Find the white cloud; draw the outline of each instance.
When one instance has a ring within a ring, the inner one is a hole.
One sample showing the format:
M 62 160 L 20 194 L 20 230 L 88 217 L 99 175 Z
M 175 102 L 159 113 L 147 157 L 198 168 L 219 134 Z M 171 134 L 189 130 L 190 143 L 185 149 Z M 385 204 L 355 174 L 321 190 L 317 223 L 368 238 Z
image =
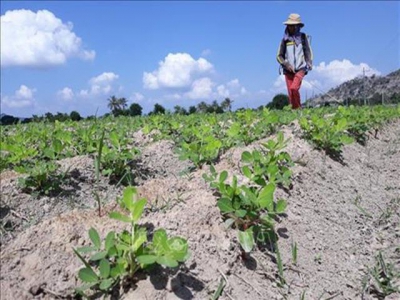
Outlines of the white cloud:
M 72 31 L 73 27 L 72 22 L 64 23 L 51 12 L 47 10 L 39 10 L 36 13 L 30 10 L 21 9 L 17 10 L 7 11 L 1 18 L 1 63 L 2 67 L 15 66 L 40 67 L 46 67 L 64 64 L 69 57 L 78 57 L 85 60 L 93 60 L 95 56 L 94 50 L 84 50 L 82 47 L 82 40 Z
M 143 94 L 136 92 L 130 97 L 131 102 L 132 101 L 135 102 L 139 102 L 143 101 L 145 97 L 144 96 Z
M 144 88 L 151 89 L 157 89 L 159 88 L 157 76 L 151 73 L 144 72 L 143 77 Z
M 210 78 L 205 77 L 194 81 L 192 84 L 191 90 L 187 93 L 184 95 L 191 99 L 207 99 L 211 96 L 212 92 L 213 83 Z
M 73 99 L 74 97 L 74 93 L 71 88 L 65 87 L 64 89 L 60 90 L 57 92 L 57 96 L 63 100 L 64 100 L 68 101 Z
M 169 88 L 182 88 L 191 86 L 191 85 L 196 78 L 196 76 L 200 76 L 205 73 L 212 72 L 213 70 L 213 65 L 204 58 L 200 58 L 197 60 L 193 59 L 188 53 L 176 53 L 174 54 L 170 53 L 165 57 L 164 61 L 159 62 L 159 68 L 151 73 L 147 72 L 144 72 L 143 79 L 144 88 L 150 89 Z
M 247 91 L 240 83 L 238 79 L 233 79 L 225 84 L 219 85 L 217 88 L 217 92 L 218 96 L 225 98 L 228 97 L 238 97 L 247 93 Z
M 183 99 L 183 96 L 181 94 L 177 93 L 172 93 L 174 94 L 168 94 L 164 96 L 164 99 L 170 101 L 168 100 L 178 101 Z
M 211 50 L 210 49 L 206 49 L 202 51 L 201 56 L 209 56 L 211 54 Z
M 81 90 L 78 94 L 82 97 L 87 97 L 101 95 L 105 95 L 109 93 L 113 90 L 113 82 L 120 77 L 116 74 L 112 72 L 105 72 L 100 75 L 96 77 L 91 78 L 89 81 L 90 88 L 85 90 Z
M 37 89 L 31 89 L 25 85 L 21 85 L 19 89 L 15 91 L 14 95 L 12 96 L 5 96 L 1 98 L 1 104 L 6 108 L 21 108 L 34 106 L 35 102 L 34 95 L 33 95 L 36 90 Z
M 322 62 L 313 68 L 304 79 L 302 85 L 302 91 L 312 91 L 316 94 L 328 92 L 328 90 L 337 86 L 344 82 L 356 78 L 354 77 L 362 76 L 365 69 L 365 76 L 378 75 L 382 75 L 378 70 L 371 68 L 367 63 L 354 64 L 350 61 L 346 59 L 341 60 L 334 60 L 328 63 Z M 283 74 L 275 80 L 271 91 L 276 93 L 281 92 L 286 92 L 286 84 Z

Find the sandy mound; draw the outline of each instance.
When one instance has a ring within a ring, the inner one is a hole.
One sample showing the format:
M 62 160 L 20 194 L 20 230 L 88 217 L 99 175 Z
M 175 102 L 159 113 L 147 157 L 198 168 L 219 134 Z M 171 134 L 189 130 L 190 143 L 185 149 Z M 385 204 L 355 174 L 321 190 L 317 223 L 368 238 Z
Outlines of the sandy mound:
M 167 141 L 150 143 L 143 147 L 138 165 L 138 190 L 149 202 L 142 223 L 152 228 L 164 227 L 169 234 L 179 235 L 188 239 L 192 256 L 185 264 L 175 270 L 156 268 L 137 282 L 135 287 L 122 295 L 122 299 L 210 299 L 223 276 L 229 281 L 219 299 L 300 299 L 305 292 L 305 299 L 370 299 L 374 297 L 372 281 L 367 275 L 367 268 L 375 265 L 375 257 L 381 250 L 386 261 L 400 266 L 400 183 L 400 122 L 396 121 L 382 129 L 377 138 L 371 137 L 366 146 L 355 144 L 344 147 L 342 163 L 331 159 L 321 152 L 313 149 L 301 136 L 295 123 L 283 129 L 285 137 L 290 139 L 287 150 L 297 162 L 293 170 L 293 187 L 290 191 L 278 190 L 277 195 L 288 200 L 287 214 L 278 225 L 279 244 L 285 268 L 284 274 L 287 285 L 283 288 L 278 287 L 277 268 L 274 254 L 265 249 L 254 251 L 248 261 L 241 260 L 235 230 L 225 228 L 212 191 L 201 176 L 208 168 L 190 173 L 181 172 L 191 167 L 190 163 L 180 161 L 174 152 L 172 143 Z M 92 190 L 94 185 L 93 165 L 89 157 L 65 160 L 59 164 L 73 166 L 76 192 L 69 194 L 70 203 L 63 197 L 58 198 L 44 197 L 36 199 L 20 192 L 16 186 L 16 176 L 10 173 L 9 178 L 2 177 L 2 201 L 1 214 L 2 224 L 15 227 L 13 231 L 8 228 L 2 236 L 1 263 L 1 299 L 47 299 L 71 297 L 77 284 L 76 273 L 82 265 L 71 249 L 88 243 L 87 231 L 94 226 L 104 237 L 110 229 L 122 229 L 124 225 L 105 216 L 115 205 L 114 200 L 124 188 L 111 186 L 103 178 L 99 190 L 106 204 L 99 218 Z M 240 156 L 243 151 L 258 148 L 266 139 L 245 147 L 232 149 L 224 154 L 216 169 L 238 175 L 240 181 Z M 292 243 L 297 243 L 298 252 L 297 265 L 292 261 Z M 392 294 L 392 300 L 400 295 Z

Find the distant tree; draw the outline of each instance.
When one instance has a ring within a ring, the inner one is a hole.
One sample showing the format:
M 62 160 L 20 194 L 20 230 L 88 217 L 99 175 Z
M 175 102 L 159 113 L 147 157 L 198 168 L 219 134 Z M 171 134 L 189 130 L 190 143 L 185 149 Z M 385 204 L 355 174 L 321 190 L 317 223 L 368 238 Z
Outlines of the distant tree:
M 44 114 L 45 118 L 45 120 L 50 122 L 54 122 L 55 118 L 54 120 L 54 115 L 50 112 L 48 112 Z
M 108 108 L 110 109 L 114 116 L 124 115 L 127 107 L 127 102 L 126 98 L 118 98 L 114 95 L 109 98 L 108 99 Z
M 188 113 L 185 108 L 182 107 L 178 105 L 174 106 L 174 114 L 187 115 Z
M 119 110 L 124 111 L 127 109 L 128 104 L 127 104 L 128 102 L 126 98 L 123 97 L 118 99 L 119 105 Z
M 129 115 L 132 116 L 141 116 L 142 114 L 142 106 L 137 103 L 132 103 L 129 108 Z
M 154 106 L 154 108 L 152 112 L 152 114 L 165 114 L 165 108 L 161 105 L 157 103 Z
M 220 105 L 218 104 L 217 100 L 214 100 L 210 106 L 208 106 L 207 111 L 207 112 L 212 113 L 223 113 L 224 111 Z
M 56 120 L 60 122 L 63 122 L 69 120 L 69 115 L 65 113 L 57 112 L 55 116 L 54 114 L 54 120 Z
M 110 109 L 112 113 L 113 112 L 119 109 L 119 101 L 117 97 L 113 95 L 109 98 L 108 99 L 108 105 L 107 105 L 109 109 Z
M 196 107 L 194 106 L 190 106 L 189 109 L 188 113 L 191 114 L 197 113 L 196 112 Z
M 0 118 L 0 125 L 7 125 L 18 124 L 20 121 L 20 119 L 16 117 L 9 115 L 2 114 Z
M 221 103 L 221 107 L 225 112 L 227 111 L 231 111 L 233 102 L 231 99 L 227 97 L 227 98 L 224 99 Z
M 275 95 L 271 102 L 266 105 L 267 108 L 274 109 L 282 109 L 286 106 L 289 105 L 289 99 L 287 95 L 285 94 L 279 94 Z
M 32 117 L 32 121 L 35 122 L 39 122 L 43 121 L 43 117 L 41 116 L 40 116 L 33 114 Z
M 208 109 L 208 106 L 206 102 L 203 101 L 201 102 L 197 105 L 197 112 L 204 113 L 206 113 Z
M 74 111 L 73 110 L 70 114 L 70 116 L 69 116 L 72 121 L 80 121 L 82 118 L 79 113 L 80 112 Z

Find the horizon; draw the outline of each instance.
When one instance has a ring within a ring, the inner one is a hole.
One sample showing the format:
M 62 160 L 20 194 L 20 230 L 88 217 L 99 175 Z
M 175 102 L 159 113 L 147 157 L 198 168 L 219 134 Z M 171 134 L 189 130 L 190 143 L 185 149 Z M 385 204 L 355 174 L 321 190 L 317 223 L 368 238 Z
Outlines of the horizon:
M 305 78 L 301 89 L 302 101 L 327 91 L 359 76 L 385 76 L 400 68 L 400 1 L 356 1 L 352 2 L 300 1 L 201 1 L 197 2 L 183 1 L 103 1 L 99 2 L 21 1 L 1 1 L 1 113 L 27 119 L 34 115 L 77 112 L 83 117 L 108 113 L 107 98 L 114 96 L 128 99 L 128 104 L 137 103 L 143 107 L 143 114 L 148 114 L 157 103 L 171 111 L 175 105 L 187 108 L 203 101 L 209 104 L 215 100 L 219 103 L 226 98 L 233 100 L 233 110 L 243 107 L 254 108 L 268 104 L 276 94 L 287 93 L 283 76 L 278 74 L 279 65 L 276 60 L 276 52 L 284 30 L 283 23 L 291 12 L 299 13 L 305 25 L 302 31 L 311 36 L 311 44 L 314 55 L 314 68 Z

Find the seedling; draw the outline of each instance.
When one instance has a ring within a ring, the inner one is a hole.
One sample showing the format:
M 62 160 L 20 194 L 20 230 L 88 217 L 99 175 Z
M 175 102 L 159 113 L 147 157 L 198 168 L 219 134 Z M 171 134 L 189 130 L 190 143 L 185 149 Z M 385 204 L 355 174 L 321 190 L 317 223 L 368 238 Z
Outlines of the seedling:
M 292 261 L 294 265 L 297 265 L 297 256 L 298 252 L 297 243 L 292 241 L 291 248 L 292 257 Z
M 343 145 L 352 143 L 355 140 L 347 134 L 346 131 L 348 128 L 348 120 L 344 117 L 340 118 L 320 116 L 313 114 L 309 118 L 301 117 L 299 121 L 301 127 L 304 131 L 304 137 L 312 141 L 318 149 L 322 149 L 329 155 L 336 157 L 340 157 L 341 153 L 341 149 Z
M 372 293 L 383 299 L 393 293 L 400 293 L 400 274 L 399 270 L 396 270 L 394 265 L 389 263 L 385 262 L 381 251 L 376 257 L 376 264 L 372 269 L 368 268 L 368 273 L 366 279 L 364 283 L 364 293 L 368 290 Z
M 30 174 L 26 177 L 18 178 L 18 186 L 24 191 L 28 193 L 37 193 L 41 195 L 48 195 L 52 193 L 57 193 L 61 191 L 61 185 L 64 178 L 63 174 L 57 174 L 57 170 L 59 169 L 59 165 L 53 162 L 37 161 L 34 165 L 27 164 L 23 167 L 16 167 L 16 170 L 21 173 L 25 173 Z
M 251 184 L 239 186 L 237 176 L 232 176 L 231 184 L 225 183 L 229 176 L 228 171 L 222 171 L 219 175 L 215 170 L 214 166 L 210 165 L 210 174 L 203 174 L 203 178 L 210 183 L 210 185 L 215 191 L 218 197 L 217 205 L 225 219 L 225 226 L 228 228 L 232 226 L 238 229 L 238 239 L 242 249 L 242 258 L 246 259 L 246 254 L 252 251 L 256 245 L 271 244 L 275 250 L 278 267 L 279 284 L 282 286 L 286 283 L 283 272 L 283 264 L 277 242 L 278 236 L 275 231 L 274 224 L 279 215 L 285 212 L 287 204 L 285 200 L 281 199 L 274 201 L 274 194 L 277 184 L 281 184 L 287 187 L 290 182 L 291 172 L 289 168 L 292 164 L 291 158 L 288 153 L 282 151 L 286 144 L 281 133 L 279 133 L 276 141 L 271 140 L 263 145 L 266 150 L 262 153 L 256 150 L 250 153 L 246 151 L 242 153 L 242 163 L 245 164 L 242 169 L 243 174 L 250 179 Z
M 149 266 L 155 263 L 168 267 L 177 267 L 179 263 L 187 260 L 190 254 L 186 240 L 180 237 L 174 237 L 168 238 L 166 231 L 163 229 L 159 229 L 154 232 L 152 242 L 148 241 L 148 233 L 146 228 L 137 224 L 142 214 L 147 201 L 144 198 L 138 199 L 136 189 L 132 187 L 127 187 L 124 191 L 122 199 L 118 202 L 122 208 L 129 214 L 123 214 L 119 212 L 111 212 L 109 217 L 130 224 L 130 230 L 125 230 L 120 233 L 110 232 L 106 235 L 104 246 L 101 241 L 100 236 L 94 228 L 89 229 L 89 237 L 93 245 L 74 249 L 74 251 L 84 264 L 84 268 L 80 269 L 78 276 L 85 284 L 77 289 L 78 293 L 84 295 L 86 290 L 92 289 L 107 293 L 125 277 L 134 278 L 136 272 Z M 86 260 L 82 255 L 88 255 L 90 259 Z

